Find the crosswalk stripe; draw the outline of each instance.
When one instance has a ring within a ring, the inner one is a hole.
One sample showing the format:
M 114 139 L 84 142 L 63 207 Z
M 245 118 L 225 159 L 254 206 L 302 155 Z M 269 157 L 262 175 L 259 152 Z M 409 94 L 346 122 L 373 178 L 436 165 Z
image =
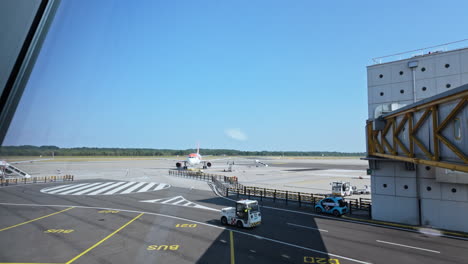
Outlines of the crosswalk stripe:
M 182 198 L 181 196 L 177 196 L 175 197 L 174 197 L 163 202 L 160 203 L 168 203 L 168 202 Z
M 56 194 L 68 194 L 84 189 L 86 189 L 93 186 L 102 183 L 100 182 L 97 183 L 89 184 L 76 188 L 71 189 L 64 192 L 61 191 Z
M 117 188 L 108 192 L 107 192 L 102 195 L 108 195 L 113 194 L 120 191 L 121 190 L 122 190 L 136 183 L 137 182 L 128 182 L 128 183 Z
M 165 189 L 170 187 L 170 185 L 164 183 L 148 182 L 138 182 L 116 181 L 105 181 L 103 182 L 80 183 L 78 184 L 69 184 L 57 186 L 48 187 L 40 190 L 40 192 L 49 194 L 66 195 L 106 195 L 119 194 L 140 193 L 160 190 Z
M 130 193 L 140 187 L 146 183 L 144 182 L 140 182 L 142 183 L 139 183 L 122 192 L 121 193 L 121 194 L 125 194 Z
M 66 187 L 62 189 L 61 187 L 61 189 L 57 189 L 51 192 L 49 192 L 47 193 L 54 194 L 65 190 L 72 189 L 73 189 L 77 187 L 85 185 L 89 185 L 89 183 L 84 183 L 82 184 L 74 185 Z
M 156 186 L 156 183 L 148 183 L 148 184 L 138 191 L 139 192 L 145 192 L 152 188 L 155 184 Z
M 101 188 L 110 184 L 115 183 L 113 182 L 108 182 L 106 183 L 102 183 L 93 187 L 86 189 L 83 190 L 79 192 L 73 193 L 71 194 L 74 195 L 81 195 L 88 192 Z
M 72 185 L 68 184 L 66 185 L 62 185 L 50 188 L 43 189 L 43 191 L 47 192 L 57 189 L 59 189 L 64 188 Z
M 158 184 L 158 186 L 153 190 L 157 191 L 155 190 L 160 190 L 167 187 L 169 185 L 165 184 Z
M 188 201 L 186 200 L 182 198 L 182 199 L 176 202 L 172 203 L 173 204 L 175 205 L 183 202 Z
M 96 195 L 100 193 L 104 192 L 108 190 L 118 186 L 126 182 L 118 182 L 116 183 L 101 189 L 98 189 L 98 190 L 91 193 L 86 194 L 88 195 Z

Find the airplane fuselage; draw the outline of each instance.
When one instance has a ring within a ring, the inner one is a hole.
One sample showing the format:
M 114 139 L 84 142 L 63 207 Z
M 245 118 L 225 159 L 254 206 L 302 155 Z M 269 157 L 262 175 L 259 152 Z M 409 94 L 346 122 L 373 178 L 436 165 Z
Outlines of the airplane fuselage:
M 188 155 L 187 160 L 188 165 L 193 166 L 197 165 L 201 163 L 202 159 L 201 155 L 197 153 L 192 153 Z

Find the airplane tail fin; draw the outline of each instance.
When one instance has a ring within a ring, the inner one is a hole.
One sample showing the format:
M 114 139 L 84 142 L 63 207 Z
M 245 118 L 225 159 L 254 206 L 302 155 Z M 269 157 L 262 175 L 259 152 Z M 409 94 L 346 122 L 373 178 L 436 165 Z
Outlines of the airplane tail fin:
M 197 143 L 197 154 L 199 154 L 199 143 Z

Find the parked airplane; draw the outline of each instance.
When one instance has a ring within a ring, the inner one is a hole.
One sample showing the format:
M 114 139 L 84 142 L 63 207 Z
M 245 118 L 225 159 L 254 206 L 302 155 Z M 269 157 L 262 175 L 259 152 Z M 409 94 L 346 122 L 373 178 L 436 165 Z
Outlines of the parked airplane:
M 179 161 L 176 163 L 176 167 L 179 168 L 187 169 L 189 167 L 187 166 L 194 167 L 202 163 L 203 163 L 203 169 L 206 169 L 212 166 L 212 163 L 209 161 L 204 161 L 203 162 L 202 157 L 199 152 L 199 146 L 197 146 L 197 151 L 196 153 L 192 153 L 188 155 L 186 160 L 184 161 Z

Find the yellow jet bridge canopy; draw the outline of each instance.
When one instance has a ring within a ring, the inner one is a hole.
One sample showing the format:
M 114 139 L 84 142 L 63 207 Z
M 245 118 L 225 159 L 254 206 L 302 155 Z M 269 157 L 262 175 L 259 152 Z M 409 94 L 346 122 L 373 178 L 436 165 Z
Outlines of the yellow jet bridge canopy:
M 384 115 L 372 120 L 367 120 L 366 131 L 368 156 L 380 157 L 449 169 L 468 173 L 468 84 L 420 101 Z

